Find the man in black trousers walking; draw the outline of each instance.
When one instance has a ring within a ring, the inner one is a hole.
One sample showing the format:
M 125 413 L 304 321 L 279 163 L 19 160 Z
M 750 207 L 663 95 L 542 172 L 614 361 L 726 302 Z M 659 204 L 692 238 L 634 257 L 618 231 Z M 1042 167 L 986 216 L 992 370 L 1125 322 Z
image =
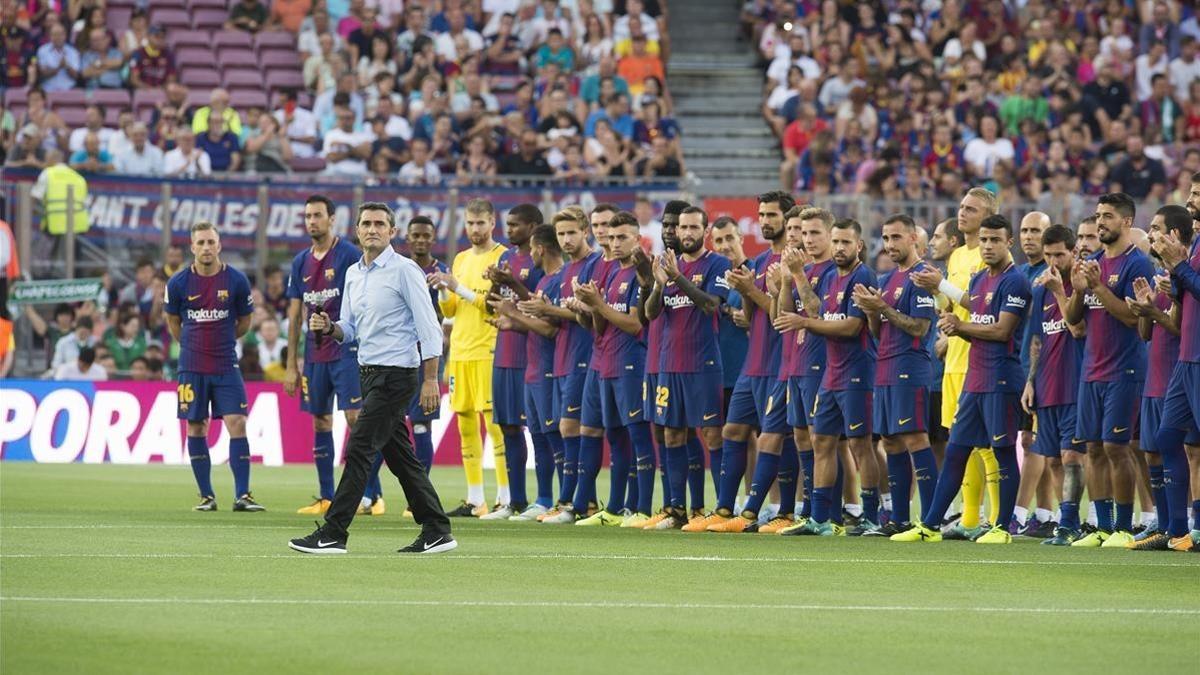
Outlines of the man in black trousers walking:
M 398 478 L 416 522 L 423 527 L 415 542 L 397 552 L 407 554 L 426 554 L 450 551 L 457 547 L 439 498 L 414 451 L 404 417 L 418 387 L 418 368 L 425 369 L 418 400 L 423 408 L 430 411 L 439 403 L 438 363 L 443 347 L 442 329 L 430 301 L 423 271 L 413 261 L 396 253 L 390 244 L 395 235 L 394 214 L 386 204 L 371 201 L 360 206 L 356 228 L 363 257 L 346 271 L 340 319 L 334 321 L 324 312 L 311 312 L 308 327 L 321 338 L 343 342 L 357 339 L 363 406 L 350 435 L 343 474 L 323 524 L 308 536 L 289 541 L 291 549 L 310 554 L 345 554 L 348 529 L 359 506 L 376 454 L 381 452 L 390 471 Z

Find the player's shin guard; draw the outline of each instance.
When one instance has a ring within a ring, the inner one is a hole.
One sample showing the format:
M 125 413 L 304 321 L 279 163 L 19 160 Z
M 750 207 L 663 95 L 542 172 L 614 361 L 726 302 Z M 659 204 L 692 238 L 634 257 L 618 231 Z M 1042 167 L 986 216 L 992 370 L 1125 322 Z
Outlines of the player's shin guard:
M 717 510 L 731 513 L 747 466 L 747 453 L 748 445 L 746 441 L 737 441 L 725 439 L 723 447 L 722 467 L 718 492 Z
M 911 493 L 913 468 L 909 453 L 905 451 L 886 455 L 889 485 L 893 496 L 893 519 L 901 524 L 911 521 L 911 503 L 909 497 Z
M 687 443 L 686 450 L 687 455 L 686 464 L 686 479 L 688 487 L 690 500 L 690 506 L 692 510 L 702 510 L 704 505 L 705 474 L 704 457 L 704 449 L 699 437 L 690 437 Z
M 920 499 L 922 519 L 931 514 L 930 510 L 938 477 L 936 456 L 929 447 L 910 454 L 915 478 Z M 895 490 L 893 490 L 894 503 L 899 503 Z
M 923 523 L 927 528 L 938 529 L 942 520 L 940 514 L 944 514 L 962 484 L 969 459 L 972 454 L 972 448 L 952 443 L 947 445 L 942 472 L 938 479 L 931 508 L 927 514 L 923 514 Z M 964 504 L 964 517 L 968 507 Z
M 548 433 L 532 433 L 531 436 L 534 455 L 535 473 L 537 488 L 536 504 L 548 508 L 553 505 L 553 484 L 555 472 L 555 463 L 553 451 Z
M 1173 537 L 1180 537 L 1188 533 L 1187 510 L 1190 485 L 1190 479 L 1188 459 L 1183 447 L 1184 431 L 1162 426 L 1155 438 L 1155 445 L 1162 457 L 1163 480 L 1166 493 L 1167 509 L 1169 516 L 1168 534 Z
M 1169 514 L 1166 491 L 1164 480 L 1164 471 L 1162 465 L 1149 465 L 1150 488 L 1155 502 L 1155 509 L 1158 526 L 1160 532 L 1165 532 L 1169 522 Z
M 747 501 L 743 508 L 743 513 L 749 513 L 757 516 L 779 472 L 780 455 L 760 451 L 757 456 L 755 468 Z
M 235 496 L 239 498 L 244 495 L 249 493 L 250 471 L 250 454 L 248 440 L 244 437 L 239 438 L 230 438 L 229 445 L 229 464 L 234 477 L 235 489 Z
M 510 491 L 510 502 L 523 508 L 528 505 L 526 482 L 528 451 L 523 430 L 518 427 L 516 431 L 511 433 L 503 433 L 506 459 L 506 470 Z
M 1113 509 L 1114 503 L 1111 498 L 1105 498 L 1101 499 L 1097 499 L 1092 502 L 1096 510 L 1097 518 L 1097 525 L 1098 529 L 1107 532 L 1113 531 Z
M 314 431 L 313 455 L 319 484 L 319 495 L 321 499 L 332 500 L 335 491 L 334 474 L 334 441 L 332 431 Z
M 666 469 L 664 473 L 669 477 L 667 494 L 664 496 L 664 500 L 670 507 L 681 511 L 685 509 L 686 503 L 687 471 L 688 460 L 687 455 L 688 450 L 686 446 L 665 446 L 664 451 L 666 462 Z
M 187 436 L 187 448 L 193 472 L 201 497 L 215 496 L 211 481 L 211 461 L 206 437 L 199 437 Z M 235 495 L 235 499 L 242 495 Z
M 626 427 L 620 427 L 613 429 L 608 429 L 606 435 L 610 449 L 610 493 L 606 507 L 609 512 L 614 514 L 618 513 L 624 508 L 626 488 L 629 469 L 633 461 L 630 436 Z
M 803 482 L 803 504 L 800 515 L 803 517 L 811 517 L 813 506 L 813 474 L 815 463 L 815 452 L 811 448 L 799 451 L 799 461 L 804 473 Z
M 1006 528 L 1013 515 L 1020 483 L 1019 465 L 1015 446 L 1008 446 L 993 449 L 993 453 L 999 468 L 998 480 L 999 500 L 997 515 L 993 524 Z
M 784 438 L 779 463 L 777 479 L 779 487 L 780 503 L 779 516 L 789 516 L 794 513 L 796 498 L 796 482 L 799 465 L 799 458 L 794 439 L 789 436 Z
M 412 426 L 412 438 L 414 446 L 414 452 L 418 460 L 422 465 L 426 474 L 430 473 L 432 467 L 434 452 L 431 429 L 426 423 L 414 423 Z
M 582 435 L 579 438 L 579 452 L 577 481 L 575 493 L 573 500 L 577 513 L 583 513 L 588 509 L 589 505 L 597 501 L 596 490 L 596 482 L 602 462 L 603 441 L 601 437 Z
M 580 436 L 563 437 L 564 448 L 563 477 L 561 481 L 559 499 L 560 503 L 568 504 L 572 502 L 576 490 L 579 453 L 579 446 Z
M 652 514 L 655 476 L 657 470 L 654 446 L 647 424 L 633 426 L 629 429 L 636 459 L 637 487 L 637 512 L 648 516 Z

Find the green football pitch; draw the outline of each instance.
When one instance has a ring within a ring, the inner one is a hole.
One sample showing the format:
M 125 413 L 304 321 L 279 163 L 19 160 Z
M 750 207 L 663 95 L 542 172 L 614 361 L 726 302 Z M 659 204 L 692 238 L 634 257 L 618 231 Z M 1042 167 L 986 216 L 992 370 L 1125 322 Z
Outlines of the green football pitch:
M 0 464 L 0 671 L 5 673 L 254 672 L 506 673 L 575 672 L 735 673 L 781 667 L 825 672 L 991 672 L 1186 671 L 1196 668 L 1200 627 L 1200 554 L 1048 549 L 1028 540 L 997 548 L 958 542 L 909 546 L 880 540 L 790 538 L 764 535 L 699 535 L 456 520 L 460 549 L 446 555 L 410 558 L 393 553 L 414 538 L 417 526 L 403 518 L 400 488 L 387 483 L 388 515 L 356 519 L 346 556 L 312 557 L 289 551 L 286 541 L 312 531 L 312 519 L 293 513 L 310 496 L 315 480 L 309 468 L 254 469 L 255 494 L 270 510 L 259 514 L 230 513 L 228 470 L 214 469 L 222 512 L 193 513 L 193 483 L 187 467 Z M 434 480 L 447 502 L 463 493 L 460 469 L 437 469 Z

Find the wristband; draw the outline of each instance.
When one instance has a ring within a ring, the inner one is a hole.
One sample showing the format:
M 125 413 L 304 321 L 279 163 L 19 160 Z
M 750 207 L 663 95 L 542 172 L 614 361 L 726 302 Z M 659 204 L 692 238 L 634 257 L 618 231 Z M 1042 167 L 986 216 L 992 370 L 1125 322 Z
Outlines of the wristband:
M 471 290 L 460 284 L 452 292 L 469 302 L 474 302 L 476 298 L 476 294 Z
M 956 303 L 960 302 L 963 296 L 964 292 L 952 284 L 948 280 L 944 279 L 939 283 L 938 290 Z

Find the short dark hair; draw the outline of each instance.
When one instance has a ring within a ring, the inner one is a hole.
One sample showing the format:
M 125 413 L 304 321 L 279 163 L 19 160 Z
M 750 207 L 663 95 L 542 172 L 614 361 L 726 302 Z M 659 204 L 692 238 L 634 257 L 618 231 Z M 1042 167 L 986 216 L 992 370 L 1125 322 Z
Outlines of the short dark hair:
M 862 228 L 859 222 L 850 218 L 845 218 L 834 221 L 832 228 L 837 229 L 850 229 L 854 231 L 860 238 L 862 234 Z
M 96 361 L 96 351 L 94 347 L 89 346 L 85 346 L 79 349 L 78 360 L 83 364 L 90 367 Z
M 758 196 L 757 200 L 759 204 L 774 202 L 780 204 L 781 210 L 785 213 L 795 205 L 795 200 L 792 195 L 784 191 L 775 190 L 763 193 Z
M 1191 175 L 1191 182 L 1194 183 L 1200 183 L 1200 172 L 1196 172 Z
M 408 229 L 415 225 L 427 225 L 431 227 L 435 227 L 434 223 L 430 217 L 423 215 L 414 215 L 407 224 Z
M 523 203 L 517 205 L 510 209 L 509 214 L 516 217 L 520 221 L 528 225 L 541 225 L 544 221 L 543 215 L 539 208 L 533 204 L 529 203 Z
M 679 213 L 681 216 L 687 214 L 700 214 L 702 218 L 702 224 L 707 226 L 708 222 L 708 217 L 705 210 L 697 206 L 689 206 Z
M 1180 241 L 1188 245 L 1192 240 L 1194 229 L 1193 219 L 1189 209 L 1179 205 L 1166 205 L 1156 210 L 1156 215 L 1163 216 L 1165 225 L 1168 232 L 1175 232 Z
M 688 202 L 680 200 L 671 200 L 666 203 L 663 210 L 663 215 L 680 215 L 684 210 L 690 206 Z
M 906 214 L 901 213 L 897 213 L 889 216 L 883 221 L 882 225 L 885 225 L 893 223 L 900 223 L 905 226 L 905 228 L 911 231 L 916 230 L 916 224 L 913 218 Z
M 622 210 L 617 212 L 609 222 L 609 227 L 632 226 L 638 228 L 639 224 L 636 216 L 631 212 Z
M 558 241 L 555 228 L 552 225 L 540 224 L 534 230 L 531 240 L 535 244 L 542 246 L 548 251 L 560 255 L 562 251 Z
M 381 202 L 372 202 L 363 202 L 359 207 L 355 222 L 357 223 L 361 218 L 363 213 L 370 210 L 380 210 L 385 212 L 390 227 L 395 225 L 394 214 L 391 208 L 388 204 Z
M 132 365 L 140 362 L 149 370 L 150 368 L 149 359 L 143 356 L 137 356 L 130 361 L 130 365 L 132 370 Z
M 599 213 L 611 212 L 616 213 L 622 210 L 617 206 L 610 203 L 597 203 L 592 209 L 589 216 Z
M 1136 204 L 1133 198 L 1129 195 L 1123 192 L 1117 192 L 1101 195 L 1098 200 L 1098 204 L 1112 206 L 1121 216 L 1129 218 L 1133 218 L 1136 213 Z
M 73 317 L 75 313 L 74 309 L 68 303 L 59 303 L 55 305 L 52 316 L 57 317 L 64 314 L 68 314 Z
M 1000 214 L 993 214 L 984 218 L 979 227 L 995 230 L 1004 230 L 1006 234 L 1010 237 L 1012 236 L 1012 225 L 1008 218 Z
M 713 229 L 722 228 L 730 226 L 739 227 L 738 221 L 729 216 L 721 216 L 712 222 L 711 226 Z
M 1042 237 L 1042 245 L 1043 247 L 1059 243 L 1063 243 L 1068 250 L 1074 250 L 1076 237 L 1074 232 L 1069 228 L 1061 224 L 1053 224 L 1044 231 Z
M 327 215 L 332 216 L 335 210 L 334 202 L 327 196 L 320 194 L 312 194 L 305 201 L 305 205 L 314 204 L 322 204 L 325 206 Z
M 949 239 L 954 239 L 960 247 L 963 243 L 963 237 L 958 227 L 956 218 L 951 217 L 944 220 L 939 224 L 943 227 L 944 235 Z
M 76 319 L 74 327 L 76 329 L 84 328 L 90 331 L 93 330 L 94 326 L 93 320 L 91 316 L 85 316 L 81 316 Z

